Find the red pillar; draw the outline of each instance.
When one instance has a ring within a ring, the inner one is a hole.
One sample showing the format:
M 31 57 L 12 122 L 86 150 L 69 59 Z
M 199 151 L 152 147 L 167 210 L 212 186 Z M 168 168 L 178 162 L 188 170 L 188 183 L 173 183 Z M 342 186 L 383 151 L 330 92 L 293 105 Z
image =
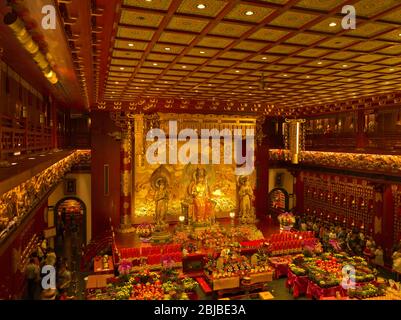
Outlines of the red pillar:
M 121 165 L 121 194 L 120 201 L 121 219 L 120 221 L 121 225 L 121 229 L 128 229 L 131 225 L 131 218 L 130 220 L 132 205 L 131 197 L 132 175 L 132 131 L 131 124 L 129 123 L 127 131 L 123 133 L 123 138 L 121 142 L 121 149 L 120 153 Z
M 294 193 L 296 203 L 295 204 L 295 212 L 299 214 L 303 214 L 304 212 L 304 188 L 303 173 L 299 171 L 296 171 L 295 174 Z
M 364 150 L 367 144 L 368 143 L 366 134 L 364 130 L 365 128 L 365 117 L 364 110 L 358 110 L 357 113 L 357 125 L 356 144 L 356 148 L 360 151 Z
M 256 186 L 255 195 L 256 199 L 255 201 L 256 213 L 257 217 L 264 221 L 268 212 L 268 202 L 269 180 L 269 151 L 268 138 L 264 135 L 265 129 L 265 122 L 263 123 L 259 123 L 259 136 L 256 140 L 255 162 L 256 176 Z
M 52 124 L 51 128 L 52 144 L 52 148 L 57 150 L 58 146 L 57 127 L 58 127 L 57 118 L 57 108 L 54 100 L 52 98 L 51 101 L 51 124 Z

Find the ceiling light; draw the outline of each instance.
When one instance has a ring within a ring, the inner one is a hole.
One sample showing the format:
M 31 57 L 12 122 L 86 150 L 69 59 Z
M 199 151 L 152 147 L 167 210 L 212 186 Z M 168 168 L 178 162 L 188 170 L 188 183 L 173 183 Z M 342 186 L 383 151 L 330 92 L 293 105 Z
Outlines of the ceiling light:
M 184 67 L 184 69 L 188 67 L 186 66 L 182 66 L 183 69 Z
M 153 66 L 158 66 L 158 64 L 157 63 L 153 63 Z
M 336 22 L 332 22 L 328 25 L 331 27 L 333 27 L 337 26 L 337 23 Z
M 396 70 L 393 68 L 388 69 L 391 71 L 392 71 Z
M 286 77 L 289 75 L 285 74 L 282 76 Z
M 128 45 L 129 47 L 133 47 L 135 45 L 133 43 L 129 43 Z
M 349 66 L 345 64 L 341 66 L 345 68 Z
M 19 163 L 14 163 L 16 162 L 10 164 L 13 166 L 15 166 Z
M 197 7 L 197 8 L 202 10 L 206 8 L 206 5 L 202 4 L 198 4 Z
M 234 72 L 238 73 L 241 71 L 237 70 Z
M 142 79 L 141 82 L 142 82 L 146 81 Z
M 254 12 L 252 11 L 247 11 L 246 10 L 245 15 L 250 16 L 254 15 Z
M 165 48 L 166 51 L 170 51 L 172 49 L 168 47 Z
M 201 54 L 205 54 L 205 51 L 200 51 Z
M 147 2 L 152 2 L 152 0 L 144 0 Z
M 124 70 L 124 67 L 120 67 L 120 70 Z
M 31 157 L 27 159 L 31 160 L 35 160 L 37 158 Z
M 119 82 L 115 82 L 115 84 L 119 84 Z
M 321 65 L 323 63 L 320 61 L 316 63 L 319 65 Z
M 267 57 L 262 57 L 262 60 L 267 60 Z
M 309 77 L 311 76 L 306 76 L 307 79 L 311 78 Z

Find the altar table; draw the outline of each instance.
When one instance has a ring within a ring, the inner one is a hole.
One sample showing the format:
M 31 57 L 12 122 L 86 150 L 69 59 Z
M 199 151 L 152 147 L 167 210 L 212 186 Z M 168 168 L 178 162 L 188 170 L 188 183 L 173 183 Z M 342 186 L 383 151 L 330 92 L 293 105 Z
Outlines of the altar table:
M 87 293 L 97 289 L 102 289 L 107 287 L 107 280 L 114 277 L 114 274 L 99 274 L 97 275 L 92 275 L 88 276 L 87 282 L 86 285 L 86 289 Z
M 290 262 L 293 259 L 289 256 L 285 257 L 280 257 L 281 258 L 273 257 L 269 258 L 269 263 L 273 266 L 275 270 L 274 277 L 275 279 L 279 279 L 282 276 L 287 276 L 288 272 L 288 266 Z M 283 261 L 283 258 L 286 260 L 287 261 Z
M 221 290 L 237 288 L 241 287 L 240 286 L 240 278 L 239 276 L 235 276 L 233 277 L 224 278 L 220 279 L 216 279 L 212 280 L 212 287 L 214 291 Z
M 293 290 L 293 297 L 296 298 L 305 293 L 306 295 L 309 282 L 308 276 L 298 276 L 294 274 L 291 270 L 288 270 L 288 274 L 287 275 L 288 277 L 286 283 L 286 287 Z
M 313 282 L 309 280 L 308 281 L 308 285 L 306 294 L 308 298 L 314 298 L 318 300 L 319 300 L 323 297 L 329 297 L 336 296 L 336 293 L 339 292 L 341 296 L 347 296 L 347 292 L 341 285 L 327 288 L 322 288 Z
M 253 284 L 269 282 L 273 280 L 273 272 L 261 272 L 263 273 L 250 274 L 250 276 L 249 276 L 251 280 L 250 284 L 253 285 Z

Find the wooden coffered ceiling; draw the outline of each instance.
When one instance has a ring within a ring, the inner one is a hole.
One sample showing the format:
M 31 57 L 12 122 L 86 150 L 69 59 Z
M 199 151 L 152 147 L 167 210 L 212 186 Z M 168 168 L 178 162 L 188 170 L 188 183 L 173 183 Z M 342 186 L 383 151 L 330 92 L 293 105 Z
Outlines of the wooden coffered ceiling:
M 286 110 L 394 92 L 401 89 L 401 2 L 397 0 L 264 0 L 257 1 L 192 0 L 114 0 L 115 11 L 102 20 L 107 33 L 103 42 L 99 69 L 98 88 L 95 99 L 102 106 L 110 103 L 134 105 L 142 99 L 174 101 L 178 99 L 201 102 L 220 101 L 234 101 L 250 106 L 258 104 L 273 106 Z M 357 29 L 345 30 L 341 28 L 342 6 L 352 4 L 357 11 Z M 97 0 L 98 6 L 105 6 L 105 1 Z M 265 84 L 261 86 L 262 74 Z

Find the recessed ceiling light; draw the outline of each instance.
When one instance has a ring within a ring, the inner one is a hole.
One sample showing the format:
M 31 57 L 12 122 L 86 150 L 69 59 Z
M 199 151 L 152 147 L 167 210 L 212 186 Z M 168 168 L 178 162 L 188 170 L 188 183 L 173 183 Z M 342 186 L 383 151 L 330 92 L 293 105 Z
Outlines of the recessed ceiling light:
M 32 157 L 27 159 L 31 160 L 35 160 L 37 158 Z
M 113 94 L 115 94 L 114 90 L 112 93 Z
M 205 54 L 205 51 L 200 51 L 201 54 Z
M 241 71 L 237 70 L 234 72 L 238 73 Z
M 202 9 L 201 10 L 206 8 L 206 5 L 202 4 L 198 4 L 197 7 L 198 9 Z
M 16 162 L 10 164 L 13 166 L 15 166 L 19 163 L 14 163 Z
M 254 15 L 254 12 L 252 11 L 247 11 L 246 10 L 245 15 L 250 16 Z
M 157 66 L 158 64 L 157 63 L 153 63 L 153 66 Z
M 166 84 L 169 82 L 167 81 L 163 82 Z
M 144 0 L 147 2 L 152 2 L 152 0 Z
M 166 51 L 170 51 L 172 49 L 170 47 L 166 47 L 165 49 Z
M 332 22 L 328 25 L 331 27 L 333 27 L 337 26 L 337 23 L 336 22 Z
M 128 45 L 129 47 L 133 47 L 135 45 L 133 43 L 129 43 Z
M 119 82 L 115 82 L 115 84 L 119 84 Z
M 341 66 L 345 68 L 349 66 L 345 64 Z
M 124 67 L 120 67 L 120 70 L 124 70 Z
M 212 86 L 212 84 L 208 84 L 208 86 Z
M 396 70 L 393 68 L 388 69 L 391 71 L 392 71 Z
M 306 76 L 307 79 L 311 78 L 309 77 L 311 76 Z
M 321 65 L 323 63 L 320 61 L 316 63 L 319 65 Z
M 135 89 L 139 89 L 139 87 L 135 87 Z
M 182 66 L 183 69 L 184 67 L 184 69 L 188 67 L 186 66 Z
M 146 81 L 142 79 L 141 82 L 142 82 Z
M 282 76 L 286 77 L 289 75 L 285 74 Z
M 267 57 L 262 57 L 262 60 L 267 60 Z

